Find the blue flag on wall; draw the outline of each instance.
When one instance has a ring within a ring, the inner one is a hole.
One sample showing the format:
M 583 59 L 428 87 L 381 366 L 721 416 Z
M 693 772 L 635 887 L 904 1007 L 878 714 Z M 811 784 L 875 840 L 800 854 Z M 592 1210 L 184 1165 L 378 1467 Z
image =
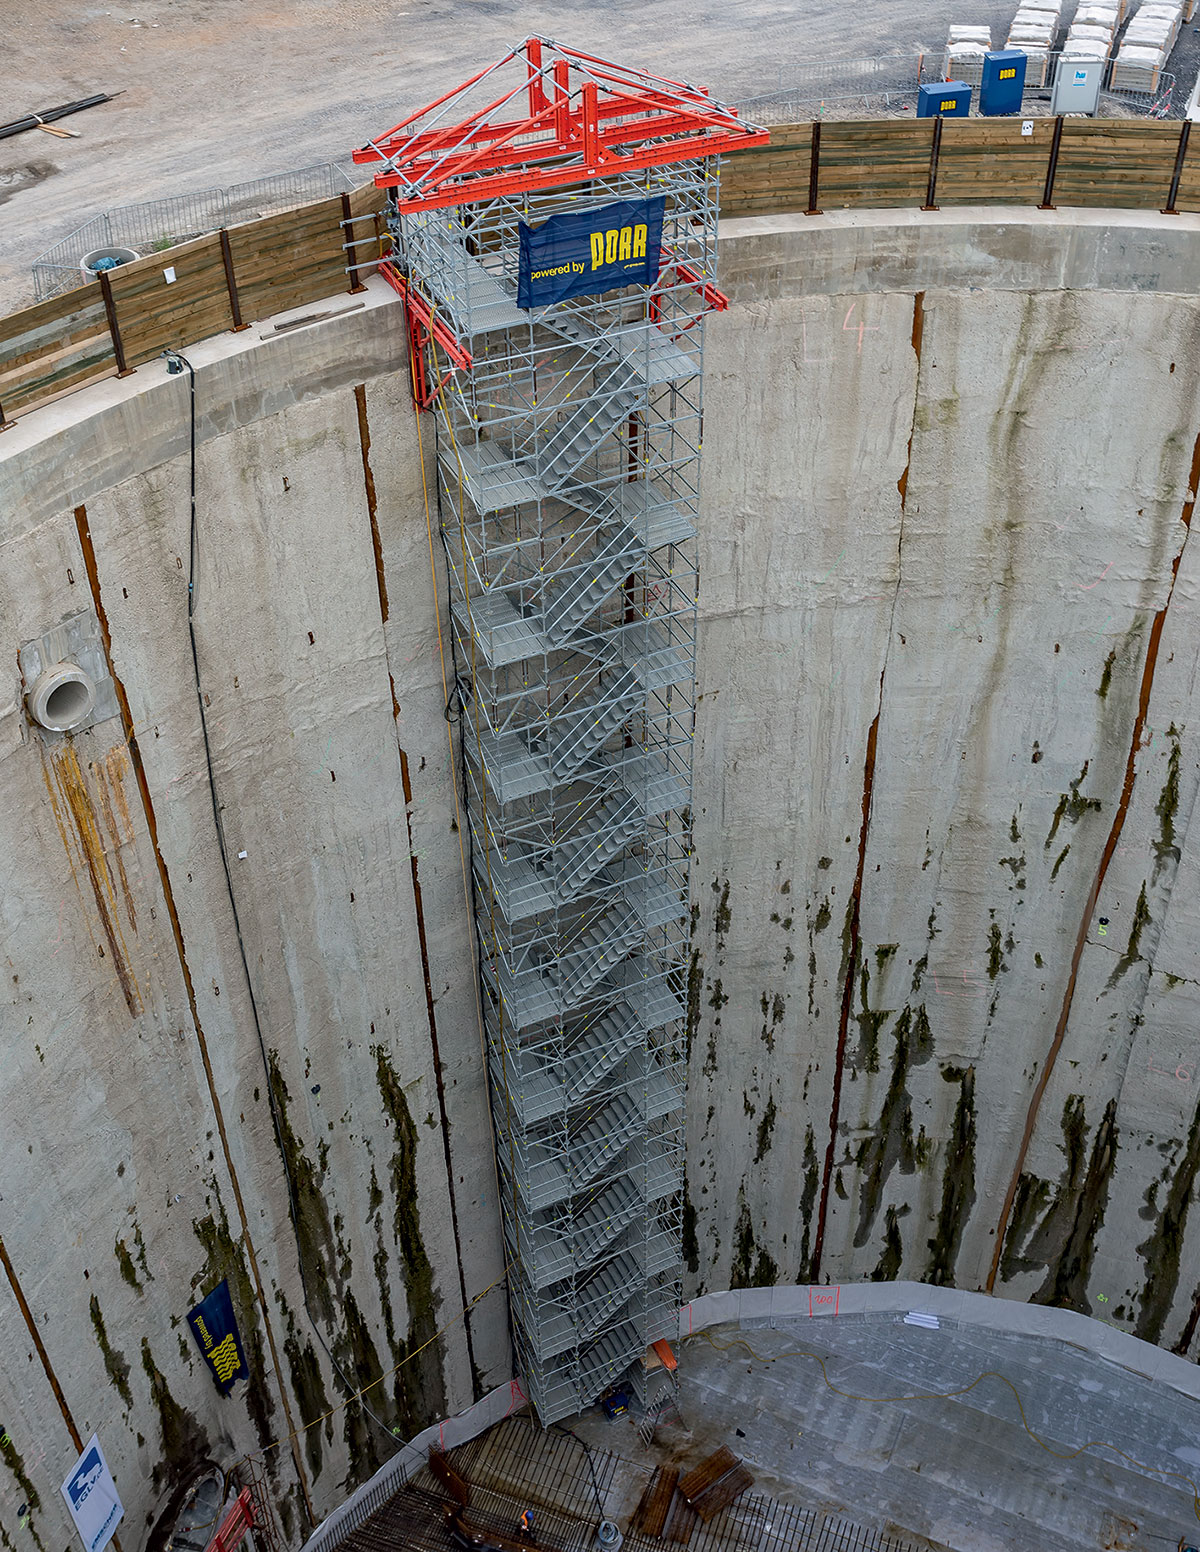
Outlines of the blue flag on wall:
M 249 1372 L 241 1342 L 227 1281 L 223 1279 L 187 1316 L 193 1335 L 222 1395 L 227 1394 L 236 1380 L 247 1378 Z
M 576 296 L 594 294 L 633 284 L 650 284 L 658 277 L 665 201 L 664 195 L 649 199 L 616 202 L 596 210 L 554 216 L 535 229 L 521 223 L 517 305 L 525 309 L 549 305 Z

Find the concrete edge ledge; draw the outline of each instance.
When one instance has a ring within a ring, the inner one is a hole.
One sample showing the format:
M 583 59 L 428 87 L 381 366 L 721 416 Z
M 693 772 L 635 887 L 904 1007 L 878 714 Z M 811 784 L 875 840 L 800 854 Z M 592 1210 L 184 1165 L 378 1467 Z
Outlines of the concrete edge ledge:
M 188 373 L 168 377 L 165 362 L 153 360 L 122 380 L 111 377 L 81 388 L 40 409 L 14 416 L 14 425 L 0 436 L 0 509 L 8 526 L 0 529 L 0 543 L 20 536 L 55 514 L 85 503 L 90 497 L 186 453 L 189 444 Z M 308 399 L 393 371 L 409 372 L 407 344 L 398 297 L 385 282 L 372 275 L 363 294 L 342 293 L 259 321 L 242 333 L 225 332 L 181 349 L 196 371 L 197 443 L 218 437 Z M 332 316 L 279 334 L 278 324 L 324 312 Z
M 1200 215 L 1074 208 L 1043 211 L 1029 207 L 961 207 L 931 212 L 914 209 L 828 211 L 812 218 L 802 213 L 773 213 L 720 221 L 720 284 L 733 300 L 747 302 L 777 296 L 947 289 L 1102 290 L 1192 295 L 1200 272 Z
M 975 1292 L 906 1281 L 816 1286 L 795 1285 L 714 1292 L 699 1297 L 681 1308 L 680 1339 L 715 1325 L 756 1323 L 869 1315 L 902 1317 L 909 1312 L 920 1312 L 1000 1333 L 1063 1342 L 1194 1399 L 1200 1399 L 1200 1368 L 1187 1360 L 1092 1317 L 1055 1307 L 1029 1304 Z

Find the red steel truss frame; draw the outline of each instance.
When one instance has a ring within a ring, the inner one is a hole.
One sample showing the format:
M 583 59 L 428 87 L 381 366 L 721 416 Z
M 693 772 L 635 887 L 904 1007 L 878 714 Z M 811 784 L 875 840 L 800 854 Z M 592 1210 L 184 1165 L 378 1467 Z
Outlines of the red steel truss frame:
M 398 211 L 419 211 L 584 182 L 593 177 L 716 155 L 765 143 L 769 132 L 741 121 L 735 111 L 714 102 L 704 90 L 597 58 L 535 35 L 496 63 L 352 153 L 356 164 L 385 163 L 373 180 L 378 187 L 395 187 Z M 463 118 L 453 118 L 483 81 L 517 60 L 524 67 L 513 85 Z M 513 118 L 518 103 L 527 110 Z
M 455 369 L 470 370 L 474 358 L 461 344 L 444 321 L 436 316 L 429 302 L 415 287 L 411 286 L 393 262 L 384 259 L 378 266 L 378 273 L 400 296 L 404 304 L 411 350 L 414 357 L 413 386 L 415 400 L 421 409 L 429 408 Z M 430 382 L 426 373 L 428 345 L 432 342 L 443 350 L 452 364 L 436 382 Z

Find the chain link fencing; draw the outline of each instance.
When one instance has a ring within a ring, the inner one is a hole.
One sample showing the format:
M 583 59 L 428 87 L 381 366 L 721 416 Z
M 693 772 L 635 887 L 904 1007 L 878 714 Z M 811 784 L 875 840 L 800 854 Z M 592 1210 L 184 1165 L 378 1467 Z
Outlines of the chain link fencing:
M 940 49 L 911 52 L 863 60 L 820 62 L 791 71 L 776 89 L 737 104 L 744 117 L 767 127 L 823 118 L 835 120 L 870 117 L 901 117 L 916 114 L 918 85 L 942 82 L 944 52 Z M 1098 117 L 1182 119 L 1185 105 L 1175 101 L 1175 75 L 1159 70 L 1153 91 L 1105 88 L 1101 93 Z M 1060 50 L 1048 54 L 1044 69 L 1039 58 L 1035 80 L 1027 80 L 1020 110 L 1027 117 L 1049 116 L 1053 83 L 1062 57 Z
M 340 163 L 331 162 L 278 174 L 224 188 L 211 189 L 110 209 L 92 218 L 37 257 L 32 266 L 36 300 L 43 301 L 86 283 L 87 276 L 82 271 L 82 258 L 97 249 L 122 247 L 132 249 L 139 255 L 160 252 L 203 235 L 353 190 L 360 182 Z

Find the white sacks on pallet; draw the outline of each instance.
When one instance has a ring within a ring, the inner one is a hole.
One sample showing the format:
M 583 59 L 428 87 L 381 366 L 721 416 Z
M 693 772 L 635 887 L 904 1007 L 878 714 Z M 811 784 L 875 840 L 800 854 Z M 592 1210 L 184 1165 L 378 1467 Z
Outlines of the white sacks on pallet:
M 1154 93 L 1158 88 L 1161 73 L 1177 39 L 1182 20 L 1182 5 L 1164 0 L 1151 0 L 1142 5 L 1129 23 L 1112 71 L 1110 86 L 1115 91 Z
M 987 26 L 967 24 L 952 24 L 948 30 L 948 39 L 943 58 L 942 76 L 946 80 L 958 80 L 977 88 L 982 79 L 984 54 L 992 48 L 991 29 Z

